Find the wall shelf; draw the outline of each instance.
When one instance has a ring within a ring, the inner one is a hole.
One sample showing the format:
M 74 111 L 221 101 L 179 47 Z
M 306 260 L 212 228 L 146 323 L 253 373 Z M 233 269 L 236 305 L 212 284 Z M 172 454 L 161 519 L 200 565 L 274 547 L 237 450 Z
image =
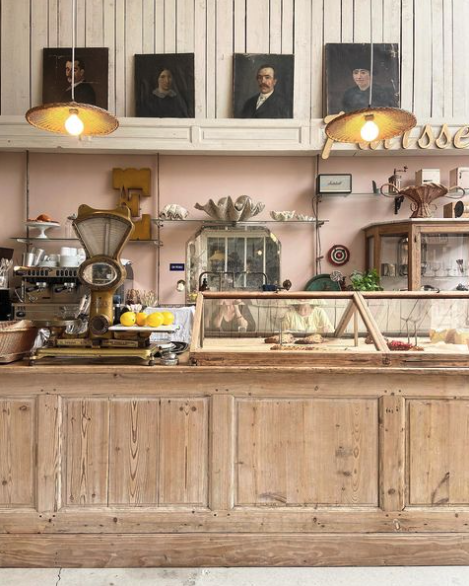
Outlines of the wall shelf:
M 166 119 L 123 117 L 119 118 L 120 127 L 113 134 L 105 137 L 86 137 L 82 139 L 57 135 L 36 129 L 28 124 L 22 116 L 5 115 L 0 117 L 0 150 L 67 153 L 135 154 L 208 155 L 269 156 L 308 156 L 321 154 L 325 143 L 324 123 L 322 119 L 282 119 L 268 120 L 246 119 Z M 408 149 L 402 149 L 399 139 L 395 139 L 391 147 L 385 150 L 381 143 L 376 150 L 362 149 L 356 144 L 337 143 L 332 146 L 331 156 L 396 156 L 433 155 L 444 156 L 467 155 L 467 149 L 439 148 L 433 144 L 423 150 L 415 144 L 427 122 L 433 127 L 435 137 L 439 134 L 442 126 L 445 122 L 452 138 L 461 127 L 466 126 L 467 120 L 452 120 L 430 119 L 419 123 L 411 132 L 412 144 Z
M 47 244 L 49 242 L 53 243 L 56 242 L 80 242 L 78 238 L 66 238 L 56 237 L 52 238 L 24 237 L 12 237 L 9 239 L 20 243 L 27 244 L 32 242 L 39 243 Z M 148 240 L 129 240 L 126 245 L 131 244 L 141 244 L 152 243 L 156 246 L 163 246 L 160 240 L 156 239 L 152 239 Z
M 242 221 L 227 221 L 204 219 L 194 219 L 164 220 L 157 218 L 150 220 L 161 227 L 169 225 L 181 225 L 187 223 L 194 223 L 203 225 L 205 227 L 246 227 L 259 225 L 272 224 L 280 226 L 298 224 L 313 226 L 321 226 L 330 220 L 317 219 L 305 221 L 306 220 L 298 220 L 278 221 L 265 219 Z

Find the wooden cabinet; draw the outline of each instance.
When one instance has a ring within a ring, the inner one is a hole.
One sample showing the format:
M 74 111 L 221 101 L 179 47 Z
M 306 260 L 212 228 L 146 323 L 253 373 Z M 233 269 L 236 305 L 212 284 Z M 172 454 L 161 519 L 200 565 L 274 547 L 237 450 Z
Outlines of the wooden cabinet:
M 400 290 L 405 289 L 417 291 L 425 286 L 444 291 L 454 290 L 460 285 L 467 286 L 469 278 L 469 219 L 419 218 L 373 224 L 364 228 L 366 243 L 366 269 L 377 269 L 381 278 L 381 284 L 385 290 Z
M 468 368 L 382 367 L 182 367 L 37 365 L 30 367 L 14 364 L 0 367 L 0 567 L 260 566 L 469 564 L 469 457 L 467 451 L 469 420 Z

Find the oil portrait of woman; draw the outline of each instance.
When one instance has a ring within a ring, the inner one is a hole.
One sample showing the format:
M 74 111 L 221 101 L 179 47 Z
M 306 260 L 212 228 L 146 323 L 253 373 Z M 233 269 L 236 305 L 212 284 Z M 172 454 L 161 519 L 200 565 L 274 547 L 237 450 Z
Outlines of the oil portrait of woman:
M 167 54 L 163 55 L 135 55 L 136 116 L 140 117 L 168 118 L 189 118 L 194 117 L 194 54 Z

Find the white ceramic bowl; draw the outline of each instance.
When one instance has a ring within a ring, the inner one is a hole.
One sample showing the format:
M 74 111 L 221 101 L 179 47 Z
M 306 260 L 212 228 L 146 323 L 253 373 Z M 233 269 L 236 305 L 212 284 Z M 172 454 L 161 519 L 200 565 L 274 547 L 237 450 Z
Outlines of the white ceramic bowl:
M 270 214 L 273 219 L 277 221 L 286 221 L 290 220 L 294 217 L 296 212 L 294 211 L 271 211 Z

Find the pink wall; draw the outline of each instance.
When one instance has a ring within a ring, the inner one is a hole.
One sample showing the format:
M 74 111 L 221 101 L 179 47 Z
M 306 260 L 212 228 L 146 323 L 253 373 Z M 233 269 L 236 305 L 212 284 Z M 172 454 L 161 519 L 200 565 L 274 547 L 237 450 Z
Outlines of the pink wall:
M 179 203 L 188 209 L 192 218 L 201 218 L 205 215 L 193 207 L 196 202 L 204 203 L 210 198 L 217 200 L 224 196 L 250 195 L 255 201 L 263 201 L 267 206 L 258 219 L 269 219 L 269 210 L 295 210 L 300 213 L 311 214 L 311 201 L 314 190 L 316 158 L 304 157 L 148 156 L 113 155 L 30 154 L 30 217 L 46 212 L 63 225 L 67 215 L 76 211 L 81 202 L 95 207 L 112 208 L 118 199 L 111 187 L 111 172 L 113 167 L 150 167 L 152 171 L 153 196 L 143 203 L 143 211 L 157 217 L 158 211 L 168 203 Z M 393 202 L 371 194 L 371 179 L 381 186 L 398 166 L 409 165 L 405 183 L 413 184 L 415 171 L 421 168 L 441 168 L 441 182 L 448 185 L 450 168 L 469 165 L 469 157 L 433 157 L 336 157 L 319 163 L 319 173 L 352 173 L 354 194 L 348 197 L 326 196 L 319 205 L 319 216 L 330 220 L 321 230 L 322 252 L 325 256 L 332 244 L 344 244 L 351 249 L 351 261 L 342 268 L 347 275 L 355 268 L 363 268 L 364 242 L 361 228 L 369 223 L 393 219 Z M 184 295 L 175 291 L 176 282 L 183 274 L 169 271 L 169 262 L 185 262 L 185 243 L 198 228 L 197 224 L 176 224 L 162 227 L 160 236 L 164 244 L 160 251 L 152 244 L 129 244 L 123 255 L 133 261 L 136 288 L 156 289 L 158 285 L 158 261 L 160 265 L 160 301 L 166 303 L 184 303 Z M 25 217 L 25 153 L 1 153 L 0 158 L 1 185 L 0 246 L 12 246 L 11 236 L 24 234 L 23 221 Z M 269 226 L 282 242 L 282 279 L 291 278 L 294 289 L 300 290 L 314 273 L 314 228 L 307 225 L 277 223 Z M 328 272 L 334 268 L 324 258 L 321 271 Z M 61 243 L 49 243 L 50 252 L 58 252 Z M 410 216 L 404 205 L 398 217 L 403 218 Z M 15 243 L 17 263 L 23 246 Z M 62 228 L 49 234 L 58 236 L 64 233 Z M 158 230 L 154 226 L 153 237 L 158 237 Z M 441 206 L 435 215 L 442 216 Z
M 162 207 L 168 203 L 179 203 L 189 210 L 190 217 L 204 218 L 205 213 L 194 209 L 195 202 L 205 204 L 209 198 L 216 200 L 225 196 L 237 197 L 244 194 L 248 195 L 255 201 L 265 202 L 265 209 L 256 219 L 270 219 L 270 210 L 295 210 L 300 213 L 311 214 L 311 203 L 314 181 L 314 160 L 306 157 L 215 157 L 190 156 L 170 157 L 160 157 L 160 203 Z M 296 224 L 286 225 L 276 223 L 268 225 L 282 243 L 282 257 L 281 279 L 289 278 L 297 289 L 301 289 L 314 272 L 314 226 Z M 196 230 L 196 226 L 190 224 L 182 226 L 166 226 L 161 230 L 164 246 L 161 250 L 161 299 L 183 302 L 183 294 L 175 292 L 175 285 L 181 274 L 169 271 L 169 262 L 184 262 L 185 243 Z
M 355 269 L 363 269 L 365 261 L 365 243 L 362 228 L 370 223 L 408 218 L 411 214 L 408 204 L 404 203 L 396 217 L 394 213 L 394 201 L 372 194 L 372 180 L 376 181 L 378 187 L 387 182 L 395 168 L 401 169 L 406 165 L 408 170 L 403 176 L 403 186 L 415 184 L 415 172 L 421 168 L 440 169 L 442 184 L 449 185 L 449 173 L 452 168 L 469 166 L 469 156 L 443 157 L 432 156 L 396 157 L 335 157 L 319 162 L 319 173 L 352 173 L 353 194 L 347 197 L 333 196 L 324 196 L 319 206 L 319 217 L 331 219 L 321 231 L 322 252 L 326 258 L 329 248 L 335 244 L 344 244 L 351 250 L 351 261 L 340 269 L 348 275 Z M 437 202 L 436 217 L 443 217 L 443 205 L 451 200 L 443 199 Z M 328 273 L 335 268 L 325 258 L 322 264 L 323 272 Z

